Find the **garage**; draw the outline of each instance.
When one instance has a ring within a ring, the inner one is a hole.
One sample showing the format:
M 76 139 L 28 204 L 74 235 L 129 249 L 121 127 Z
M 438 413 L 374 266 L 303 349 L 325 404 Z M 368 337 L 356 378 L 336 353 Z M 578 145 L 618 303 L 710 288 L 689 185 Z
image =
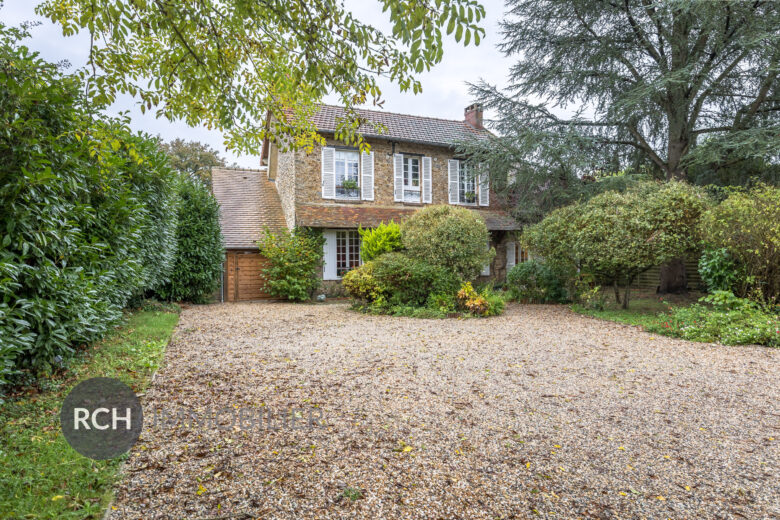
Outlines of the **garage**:
M 224 289 L 223 297 L 224 301 L 243 301 L 273 298 L 268 292 L 261 272 L 268 264 L 267 259 L 255 251 L 238 251 L 232 250 L 226 252 Z
M 262 272 L 268 265 L 268 260 L 259 253 L 256 243 L 261 238 L 264 228 L 276 233 L 287 228 L 276 189 L 268 179 L 265 170 L 257 170 L 222 168 L 213 168 L 212 173 L 212 190 L 220 206 L 220 224 L 226 250 L 221 290 L 218 296 L 219 301 L 229 302 L 246 301 L 272 298 L 262 276 Z

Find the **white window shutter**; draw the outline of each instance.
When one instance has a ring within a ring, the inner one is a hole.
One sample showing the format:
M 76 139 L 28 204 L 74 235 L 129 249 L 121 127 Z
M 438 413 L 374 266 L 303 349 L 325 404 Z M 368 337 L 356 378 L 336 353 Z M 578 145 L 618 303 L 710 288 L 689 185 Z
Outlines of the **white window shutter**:
M 363 200 L 374 201 L 374 151 L 361 154 L 362 158 L 362 180 L 361 195 Z
M 458 160 L 450 159 L 448 162 L 448 181 L 449 203 L 452 204 L 457 204 L 459 201 L 459 170 L 460 164 Z
M 336 237 L 336 230 L 323 230 L 323 236 L 325 240 L 323 247 L 323 280 L 338 280 L 337 272 Z
M 399 202 L 403 202 L 404 198 L 403 187 L 403 154 L 395 154 L 393 158 L 394 166 L 394 201 Z
M 332 147 L 322 147 L 321 163 L 322 183 L 322 198 L 335 198 L 335 149 Z
M 427 156 L 422 158 L 422 202 L 428 204 L 432 203 L 432 158 Z
M 506 242 L 506 264 L 507 274 L 516 264 L 516 242 Z
M 480 165 L 479 174 L 479 206 L 489 206 L 489 175 L 487 169 L 482 165 Z

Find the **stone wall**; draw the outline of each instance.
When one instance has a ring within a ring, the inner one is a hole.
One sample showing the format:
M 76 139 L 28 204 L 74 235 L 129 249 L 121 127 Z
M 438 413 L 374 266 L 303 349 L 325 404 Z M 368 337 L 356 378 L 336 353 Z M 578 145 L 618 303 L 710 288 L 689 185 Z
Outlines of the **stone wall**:
M 296 162 L 295 157 L 298 152 L 279 152 L 275 145 L 271 145 L 271 153 L 275 158 L 272 164 L 269 164 L 269 177 L 275 180 L 276 188 L 279 194 L 283 211 L 288 229 L 294 228 L 296 223 L 295 214 L 296 174 Z
M 403 203 L 394 201 L 394 182 L 393 153 L 401 153 L 417 154 L 432 157 L 432 204 L 448 204 L 448 160 L 453 158 L 454 152 L 448 148 L 414 144 L 400 143 L 394 145 L 384 140 L 367 139 L 374 154 L 374 201 L 350 201 L 349 204 L 359 204 L 369 206 L 423 207 L 428 204 Z M 312 152 L 297 151 L 295 155 L 295 170 L 297 178 L 296 189 L 296 203 L 345 204 L 337 199 L 323 199 L 321 184 L 321 147 L 315 146 Z M 329 137 L 326 141 L 328 146 L 344 146 Z M 495 198 L 491 192 L 489 209 L 495 209 Z M 281 153 L 279 160 L 281 166 Z

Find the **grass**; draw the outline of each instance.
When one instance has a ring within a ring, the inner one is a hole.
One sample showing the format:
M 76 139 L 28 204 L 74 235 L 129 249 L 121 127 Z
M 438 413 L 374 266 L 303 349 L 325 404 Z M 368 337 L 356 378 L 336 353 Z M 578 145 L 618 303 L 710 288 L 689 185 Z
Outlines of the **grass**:
M 611 321 L 639 326 L 646 328 L 659 323 L 659 314 L 668 312 L 670 304 L 677 306 L 683 306 L 695 302 L 700 295 L 694 294 L 681 296 L 671 295 L 664 297 L 660 297 L 654 294 L 639 294 L 629 300 L 629 309 L 623 309 L 614 300 L 614 296 L 608 290 L 605 294 L 607 302 L 603 310 L 591 309 L 581 305 L 575 304 L 571 307 L 575 312 Z
M 100 518 L 111 497 L 111 490 L 118 478 L 120 465 L 125 457 L 104 461 L 94 461 L 77 454 L 66 442 L 59 428 L 59 410 L 63 400 L 72 387 L 82 380 L 98 376 L 119 378 L 137 392 L 142 392 L 149 383 L 151 375 L 161 362 L 165 348 L 178 321 L 178 314 L 169 310 L 142 310 L 131 315 L 127 323 L 112 336 L 85 350 L 70 363 L 67 371 L 40 380 L 36 387 L 25 388 L 10 396 L 0 407 L 0 514 L 0 518 L 59 519 Z

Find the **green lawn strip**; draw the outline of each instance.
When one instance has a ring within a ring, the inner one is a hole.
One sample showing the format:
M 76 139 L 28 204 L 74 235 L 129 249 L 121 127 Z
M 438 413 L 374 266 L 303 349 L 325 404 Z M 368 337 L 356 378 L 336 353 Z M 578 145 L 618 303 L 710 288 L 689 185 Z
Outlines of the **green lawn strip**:
M 78 454 L 67 444 L 59 429 L 59 409 L 67 393 L 79 382 L 91 377 L 102 376 L 118 378 L 140 393 L 149 385 L 151 375 L 162 361 L 165 348 L 178 321 L 178 313 L 158 310 L 145 310 L 131 314 L 126 325 L 109 338 L 87 349 L 71 362 L 68 370 L 46 379 L 40 384 L 41 390 L 30 389 L 17 396 L 13 396 L 0 406 L 0 518 L 46 518 L 69 519 L 100 518 L 111 497 L 112 486 L 117 480 L 122 458 L 106 461 L 93 461 Z
M 674 330 L 665 328 L 663 324 L 668 318 L 670 307 L 684 307 L 698 300 L 698 293 L 682 296 L 674 296 L 664 299 L 654 295 L 640 295 L 630 300 L 629 309 L 624 309 L 611 298 L 611 294 L 606 293 L 610 296 L 603 310 L 595 310 L 575 303 L 570 307 L 574 312 L 606 320 L 640 327 L 649 332 L 675 337 L 679 337 Z

